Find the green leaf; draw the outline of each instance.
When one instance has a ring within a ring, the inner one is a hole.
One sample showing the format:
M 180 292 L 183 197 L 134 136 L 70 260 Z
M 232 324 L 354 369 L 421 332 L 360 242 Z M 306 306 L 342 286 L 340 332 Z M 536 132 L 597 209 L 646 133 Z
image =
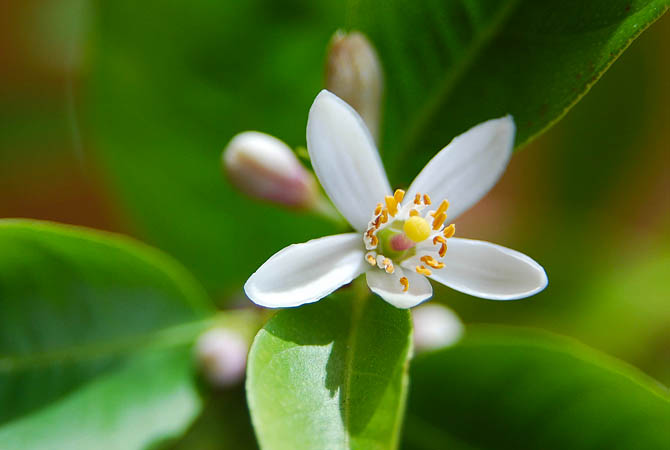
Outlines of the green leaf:
M 670 398 L 666 389 L 634 368 L 567 339 L 530 331 L 499 327 L 473 327 L 459 345 L 417 358 L 412 365 L 412 381 L 404 440 L 407 449 L 571 449 L 667 449 L 670 442 Z
M 180 2 L 118 0 L 111 2 L 96 2 L 95 38 L 91 47 L 91 74 L 86 83 L 87 102 L 84 112 L 99 159 L 138 236 L 147 242 L 171 253 L 200 279 L 217 301 L 238 296 L 244 280 L 273 253 L 285 246 L 335 232 L 336 227 L 320 219 L 271 206 L 243 196 L 226 181 L 221 170 L 221 151 L 234 135 L 250 128 L 275 135 L 293 147 L 304 144 L 308 108 L 321 87 L 323 54 L 330 35 L 342 23 L 339 2 L 299 0 L 281 4 L 273 1 L 215 2 L 207 0 Z M 156 20 L 156 10 L 160 10 L 160 20 Z
M 105 233 L 36 221 L 2 220 L 0 224 L 0 407 L 0 439 L 3 448 L 142 448 L 157 439 L 176 434 L 186 427 L 199 410 L 200 402 L 195 390 L 191 369 L 190 345 L 212 313 L 212 308 L 200 287 L 174 262 L 156 251 L 124 238 Z
M 377 297 L 363 299 L 352 296 L 341 296 L 322 300 L 316 304 L 282 311 L 269 321 L 256 337 L 250 353 L 247 374 L 247 396 L 252 418 L 261 447 L 267 449 L 321 448 L 335 449 L 364 448 L 392 449 L 396 447 L 404 408 L 407 379 L 407 368 L 411 329 L 409 312 L 392 307 Z
M 349 10 L 349 26 L 365 31 L 377 46 L 385 68 L 387 85 L 384 144 L 399 180 L 409 181 L 428 160 L 454 137 L 477 123 L 510 113 L 514 116 L 517 126 L 517 145 L 521 146 L 555 123 L 580 99 L 636 37 L 668 9 L 669 0 L 569 0 L 536 1 L 530 0 L 470 0 L 456 1 L 430 0 L 423 2 L 360 0 Z

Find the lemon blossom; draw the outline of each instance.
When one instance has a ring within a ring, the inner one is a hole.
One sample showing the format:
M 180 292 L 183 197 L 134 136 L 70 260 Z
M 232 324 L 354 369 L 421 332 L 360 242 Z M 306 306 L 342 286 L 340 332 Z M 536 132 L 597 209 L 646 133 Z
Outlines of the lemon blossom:
M 357 232 L 329 236 L 286 247 L 267 260 L 247 281 L 244 288 L 247 295 L 254 303 L 267 307 L 292 307 L 317 301 L 364 273 L 371 290 L 397 308 L 410 308 L 432 297 L 432 287 L 428 278 L 454 289 L 474 296 L 497 300 L 519 299 L 540 292 L 548 284 L 544 269 L 532 259 L 518 252 L 487 242 L 454 237 L 455 227 L 447 224 L 447 211 L 453 220 L 484 196 L 501 176 L 511 156 L 515 132 L 514 120 L 509 116 L 483 122 L 457 137 L 431 160 L 411 184 L 407 192 L 400 190 L 392 191 L 373 139 L 363 121 L 353 108 L 329 91 L 323 90 L 316 98 L 310 110 L 307 127 L 307 146 L 316 175 L 330 199 Z

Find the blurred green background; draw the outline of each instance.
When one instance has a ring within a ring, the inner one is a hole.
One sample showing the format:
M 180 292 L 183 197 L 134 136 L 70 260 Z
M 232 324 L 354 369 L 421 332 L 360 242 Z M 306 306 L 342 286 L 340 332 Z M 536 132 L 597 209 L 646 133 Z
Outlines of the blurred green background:
M 333 232 L 336 227 L 320 219 L 251 200 L 237 193 L 220 174 L 219 154 L 229 139 L 240 130 L 255 129 L 274 134 L 293 146 L 303 145 L 308 107 L 321 86 L 326 45 L 334 30 L 346 23 L 346 12 L 337 2 L 287 1 L 216 2 L 193 0 L 186 9 L 181 2 L 133 1 L 28 0 L 3 3 L 0 19 L 0 217 L 32 217 L 113 230 L 135 236 L 172 254 L 201 280 L 220 305 L 246 304 L 240 284 L 261 262 L 283 246 Z M 665 384 L 670 384 L 670 71 L 670 17 L 665 17 L 636 40 L 580 103 L 554 128 L 516 153 L 500 184 L 479 204 L 457 221 L 458 235 L 492 241 L 525 252 L 546 267 L 550 286 L 537 296 L 518 302 L 491 302 L 437 287 L 435 299 L 455 309 L 466 323 L 489 322 L 538 327 L 574 337 L 639 367 Z

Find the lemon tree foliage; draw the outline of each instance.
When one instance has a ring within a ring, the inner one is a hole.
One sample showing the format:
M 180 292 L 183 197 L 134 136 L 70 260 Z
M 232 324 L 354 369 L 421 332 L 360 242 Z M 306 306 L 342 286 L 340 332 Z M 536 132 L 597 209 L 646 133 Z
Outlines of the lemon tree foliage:
M 654 450 L 666 449 L 670 443 L 670 396 L 668 390 L 634 368 L 567 339 L 528 330 L 500 327 L 475 326 L 466 331 L 466 337 L 459 345 L 418 357 L 413 361 L 411 373 L 412 380 L 402 448 L 417 450 L 445 448 L 466 449 L 586 449 L 603 448 L 625 450 L 635 448 Z
M 182 268 L 162 254 L 130 240 L 105 233 L 35 221 L 1 220 L 0 225 L 0 408 L 0 442 L 3 449 L 80 448 L 141 448 L 181 432 L 199 412 L 200 404 L 193 378 L 190 345 L 212 312 L 212 308 L 202 290 Z
M 464 0 L 458 1 L 430 0 L 419 2 L 400 0 L 352 0 L 348 15 L 348 26 L 365 31 L 378 48 L 386 74 L 387 90 L 383 132 L 387 161 L 399 176 L 419 168 L 453 137 L 480 122 L 511 113 L 517 125 L 517 145 L 521 146 L 555 123 L 580 99 L 636 37 L 668 9 L 669 0 L 567 0 L 534 1 L 530 0 Z
M 352 295 L 341 295 L 322 300 L 318 303 L 280 312 L 258 333 L 250 353 L 247 377 L 247 397 L 259 444 L 265 449 L 327 448 L 332 449 L 396 448 L 402 421 L 407 383 L 407 369 L 410 346 L 411 328 L 409 311 L 397 309 L 377 297 L 359 298 Z

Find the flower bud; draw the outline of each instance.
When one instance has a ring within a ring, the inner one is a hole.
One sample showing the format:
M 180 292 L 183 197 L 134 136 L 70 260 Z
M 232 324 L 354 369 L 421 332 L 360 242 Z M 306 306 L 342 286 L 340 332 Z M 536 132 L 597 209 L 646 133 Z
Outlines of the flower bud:
M 412 315 L 414 326 L 414 347 L 417 353 L 430 350 L 446 347 L 454 344 L 460 339 L 463 333 L 463 324 L 454 312 L 448 308 L 438 304 L 434 304 L 422 305 L 412 310 Z
M 374 48 L 367 38 L 359 32 L 352 32 L 348 34 L 338 30 L 331 40 L 327 54 L 325 84 L 327 89 L 351 105 L 362 117 L 374 138 L 378 137 L 381 108 L 381 99 L 383 88 L 383 77 L 381 64 Z
M 246 339 L 238 333 L 226 328 L 213 328 L 202 335 L 197 342 L 195 351 L 198 362 L 204 375 L 211 384 L 217 387 L 226 387 L 237 384 L 242 381 L 245 371 L 249 345 Z
M 251 196 L 298 208 L 309 208 L 313 206 L 319 196 L 314 176 L 304 168 L 290 148 L 282 141 L 265 133 L 249 131 L 236 135 L 224 150 L 222 157 L 223 166 L 231 181 L 234 185 Z

